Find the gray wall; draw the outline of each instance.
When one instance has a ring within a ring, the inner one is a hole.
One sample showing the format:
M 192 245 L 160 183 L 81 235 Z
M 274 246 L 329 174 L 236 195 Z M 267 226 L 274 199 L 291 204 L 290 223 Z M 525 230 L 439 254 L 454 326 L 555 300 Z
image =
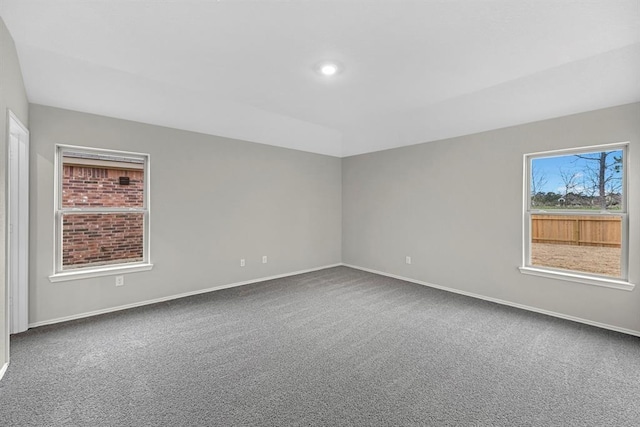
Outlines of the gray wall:
M 553 312 L 640 332 L 640 103 L 622 106 L 478 134 L 347 158 L 343 159 L 343 262 L 349 264 Z M 624 141 L 630 141 L 629 160 L 630 281 L 639 286 L 631 292 L 525 275 L 519 273 L 522 252 L 523 157 L 525 153 Z M 405 255 L 412 256 L 412 265 L 405 264 Z
M 8 346 L 9 340 L 8 325 L 6 316 L 7 310 L 6 261 L 5 253 L 6 247 L 6 224 L 7 212 L 6 208 L 7 160 L 7 142 L 8 130 L 7 126 L 8 108 L 12 111 L 24 125 L 28 127 L 28 103 L 19 63 L 14 43 L 2 19 L 0 17 L 0 163 L 1 167 L 0 180 L 0 307 L 2 308 L 0 316 L 0 369 L 8 360 Z
M 42 322 L 217 286 L 324 266 L 341 262 L 341 162 L 338 158 L 160 127 L 36 105 L 30 105 L 31 138 L 31 210 L 30 323 Z M 149 153 L 151 157 L 151 258 L 154 270 L 125 275 L 125 286 L 116 288 L 114 276 L 54 283 L 47 280 L 53 269 L 53 177 L 54 147 L 57 143 Z M 246 258 L 246 268 L 239 267 L 240 258 Z M 262 255 L 268 255 L 268 264 L 261 264 Z

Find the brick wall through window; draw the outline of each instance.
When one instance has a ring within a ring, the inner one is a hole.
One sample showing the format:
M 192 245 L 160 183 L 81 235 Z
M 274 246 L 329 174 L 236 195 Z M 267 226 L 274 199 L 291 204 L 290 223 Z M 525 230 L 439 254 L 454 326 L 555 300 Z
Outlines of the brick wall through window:
M 84 213 L 79 214 L 67 213 L 63 214 L 62 242 L 62 264 L 64 268 L 74 268 L 86 266 L 139 261 L 143 261 L 143 246 L 144 214 L 138 212 L 108 213 Z M 64 208 L 81 207 L 143 207 L 144 199 L 144 170 L 95 167 L 65 163 L 63 167 L 62 188 L 62 204 Z M 129 184 L 123 186 L 120 182 L 120 177 L 129 177 Z

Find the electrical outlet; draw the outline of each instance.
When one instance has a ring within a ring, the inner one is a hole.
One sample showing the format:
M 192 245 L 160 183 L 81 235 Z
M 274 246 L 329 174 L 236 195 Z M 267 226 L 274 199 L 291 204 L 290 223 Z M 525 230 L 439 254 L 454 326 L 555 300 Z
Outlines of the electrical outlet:
M 245 265 L 245 259 L 241 259 L 240 262 L 240 267 L 244 267 Z
M 124 286 L 124 276 L 116 276 L 115 281 L 115 285 L 118 286 Z
M 266 255 L 262 257 L 262 263 L 265 264 L 267 263 L 267 257 Z
M 411 258 L 410 256 L 406 256 L 405 260 L 406 264 L 411 264 L 412 262 Z

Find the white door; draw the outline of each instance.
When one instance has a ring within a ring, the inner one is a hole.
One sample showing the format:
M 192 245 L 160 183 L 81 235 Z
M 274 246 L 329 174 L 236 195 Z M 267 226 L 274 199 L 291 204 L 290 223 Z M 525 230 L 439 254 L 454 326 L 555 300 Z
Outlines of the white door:
M 9 137 L 8 187 L 9 191 L 8 200 L 8 221 L 9 243 L 7 263 L 8 267 L 10 331 L 11 334 L 22 332 L 28 329 L 28 245 L 29 199 L 29 135 L 27 130 L 17 118 L 10 111 L 9 116 Z

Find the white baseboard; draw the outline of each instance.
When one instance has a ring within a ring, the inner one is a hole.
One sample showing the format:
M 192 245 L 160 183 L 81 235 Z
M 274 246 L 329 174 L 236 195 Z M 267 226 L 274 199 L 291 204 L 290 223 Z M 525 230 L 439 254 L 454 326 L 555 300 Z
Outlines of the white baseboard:
M 38 322 L 30 323 L 28 328 L 31 328 L 84 318 L 137 307 L 220 290 L 230 288 L 311 272 L 339 266 L 344 266 L 429 287 L 500 304 L 555 317 L 614 331 L 640 337 L 640 331 L 632 330 L 560 313 L 499 299 L 456 289 L 430 283 L 406 277 L 354 265 L 342 263 L 338 263 L 304 270 L 228 284 L 190 292 L 114 307 Z M 5 364 L 0 373 L 0 379 L 9 365 Z
M 30 323 L 28 328 L 31 328 L 53 324 L 94 316 L 108 313 L 167 301 L 191 296 L 250 284 L 276 279 L 302 274 L 334 267 L 341 266 L 341 262 L 329 265 L 282 274 L 254 279 L 246 281 L 222 285 L 200 290 L 183 293 L 129 304 L 113 307 L 62 317 L 38 322 Z
M 9 363 L 7 361 L 0 369 L 0 380 L 2 379 L 8 368 Z
M 623 328 L 594 321 L 551 311 L 508 301 L 490 297 L 430 283 L 414 279 L 367 268 L 343 263 L 342 265 L 348 267 L 376 274 L 401 280 L 450 292 L 492 302 L 521 309 L 551 316 L 593 326 L 618 332 L 626 334 L 640 337 L 640 331 Z

